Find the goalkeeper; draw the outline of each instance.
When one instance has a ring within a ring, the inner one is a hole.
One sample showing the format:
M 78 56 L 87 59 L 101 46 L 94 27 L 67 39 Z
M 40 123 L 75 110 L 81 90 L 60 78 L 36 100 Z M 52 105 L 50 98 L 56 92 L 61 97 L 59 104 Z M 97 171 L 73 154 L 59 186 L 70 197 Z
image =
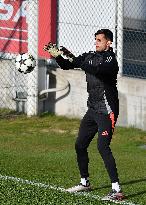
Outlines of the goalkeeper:
M 77 68 L 80 68 L 85 71 L 86 75 L 87 87 L 87 91 L 89 95 L 87 103 L 88 109 L 81 122 L 77 139 L 75 145 L 76 152 L 77 156 L 77 160 L 81 178 L 79 185 L 67 189 L 68 192 L 87 191 L 91 189 L 89 178 L 88 165 L 89 161 L 87 149 L 90 143 L 94 137 L 97 132 L 98 134 L 98 142 L 97 144 L 98 150 L 103 160 L 112 184 L 112 190 L 107 196 L 103 197 L 103 200 L 122 200 L 124 197 L 120 187 L 116 164 L 111 150 L 110 145 L 116 122 L 118 117 L 119 111 L 119 102 L 118 97 L 117 84 L 118 64 L 115 55 L 111 46 L 113 39 L 113 33 L 108 29 L 100 29 L 95 34 L 96 48 L 96 52 L 88 52 L 76 57 L 64 48 L 60 50 L 53 48 L 51 44 L 48 50 L 51 55 L 56 58 L 56 60 L 60 67 L 65 70 Z M 63 58 L 62 54 L 67 56 L 68 60 Z

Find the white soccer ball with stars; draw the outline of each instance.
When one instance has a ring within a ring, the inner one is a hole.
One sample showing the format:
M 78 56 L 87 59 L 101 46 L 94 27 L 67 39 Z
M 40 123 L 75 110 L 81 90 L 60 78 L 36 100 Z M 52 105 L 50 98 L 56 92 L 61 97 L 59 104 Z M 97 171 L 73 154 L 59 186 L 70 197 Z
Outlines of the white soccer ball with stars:
M 18 71 L 25 74 L 30 73 L 33 69 L 34 71 L 34 69 L 36 65 L 36 61 L 35 59 L 31 54 L 27 53 L 21 53 L 23 54 L 18 54 L 15 60 L 15 64 Z

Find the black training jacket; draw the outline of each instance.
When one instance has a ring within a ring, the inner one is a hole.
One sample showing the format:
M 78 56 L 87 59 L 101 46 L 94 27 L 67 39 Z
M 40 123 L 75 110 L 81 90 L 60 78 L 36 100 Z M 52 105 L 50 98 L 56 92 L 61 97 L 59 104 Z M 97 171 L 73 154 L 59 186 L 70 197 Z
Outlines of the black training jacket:
M 87 103 L 88 107 L 94 109 L 97 113 L 101 113 L 108 114 L 112 112 L 117 116 L 118 116 L 119 110 L 119 104 L 117 86 L 117 78 L 118 70 L 119 70 L 117 61 L 114 53 L 111 47 L 108 51 L 98 52 L 91 52 L 85 53 L 79 56 L 74 58 L 72 63 L 68 61 L 70 60 L 65 59 L 61 56 L 57 57 L 56 60 L 58 64 L 61 68 L 65 70 L 77 68 L 80 68 L 85 71 L 86 75 L 87 87 L 87 91 L 89 95 Z

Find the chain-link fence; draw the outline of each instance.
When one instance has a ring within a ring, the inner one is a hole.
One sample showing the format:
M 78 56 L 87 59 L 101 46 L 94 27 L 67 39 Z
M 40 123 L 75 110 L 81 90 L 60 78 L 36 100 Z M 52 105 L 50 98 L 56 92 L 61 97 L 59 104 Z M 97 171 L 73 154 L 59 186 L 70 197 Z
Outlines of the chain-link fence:
M 124 27 L 123 32 L 124 36 L 123 51 L 123 74 L 127 76 L 142 78 L 146 78 L 146 1 L 144 0 L 124 0 Z
M 16 0 L 3 1 L 1 0 L 0 5 L 1 12 L 0 17 L 1 24 L 0 25 L 0 74 L 0 97 L 1 99 L 0 104 L 0 108 L 9 109 L 18 112 L 27 112 L 28 115 L 34 114 L 34 115 L 38 113 L 38 48 L 38 4 L 37 0 L 28 1 Z M 36 60 L 36 66 L 33 72 L 28 75 L 18 72 L 15 66 L 15 60 L 16 56 L 20 53 L 26 53 L 28 52 L 32 54 Z
M 108 28 L 114 33 L 114 38 L 113 47 L 118 59 L 120 69 L 119 74 L 133 77 L 146 78 L 146 0 L 84 0 L 50 0 L 46 1 L 36 0 L 0 0 L 0 85 L 0 109 L 10 109 L 20 112 L 24 112 L 31 116 L 41 112 L 54 109 L 50 101 L 57 96 L 53 89 L 51 94 L 48 94 L 51 86 L 56 86 L 57 79 L 51 74 L 49 74 L 48 63 L 53 61 L 46 61 L 47 57 L 39 54 L 39 49 L 43 51 L 44 41 L 47 45 L 47 39 L 56 41 L 58 46 L 63 45 L 76 55 L 86 52 L 90 50 L 95 50 L 94 40 L 94 33 L 99 29 L 104 28 Z M 17 71 L 15 67 L 15 58 L 17 54 L 24 52 L 29 52 L 35 57 L 37 64 L 33 72 L 26 74 L 22 74 Z M 47 19 L 41 15 L 47 15 Z M 42 90 L 48 90 L 45 92 Z

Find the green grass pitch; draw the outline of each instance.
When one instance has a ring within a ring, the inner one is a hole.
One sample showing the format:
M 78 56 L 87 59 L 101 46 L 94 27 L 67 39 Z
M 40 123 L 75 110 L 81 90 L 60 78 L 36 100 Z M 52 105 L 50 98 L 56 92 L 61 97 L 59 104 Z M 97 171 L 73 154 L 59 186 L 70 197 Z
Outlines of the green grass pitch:
M 90 161 L 89 167 L 90 175 L 90 179 L 93 189 L 90 193 L 82 194 L 70 194 L 60 190 L 78 184 L 80 180 L 79 172 L 77 166 L 74 145 L 78 131 L 80 120 L 76 119 L 69 119 L 65 117 L 59 117 L 52 115 L 43 115 L 45 116 L 28 118 L 24 116 L 6 118 L 2 117 L 0 120 L 0 205 L 53 205 L 72 205 L 89 204 L 87 205 L 113 204 L 112 202 L 108 203 L 101 202 L 100 198 L 109 192 L 111 188 L 111 185 L 106 171 L 100 156 L 97 150 L 96 145 L 97 135 L 92 142 L 88 150 Z M 146 205 L 146 150 L 139 147 L 142 145 L 146 145 L 146 132 L 139 130 L 140 129 L 116 127 L 111 145 L 117 164 L 121 185 L 127 199 L 125 204 L 130 205 L 137 204 L 142 205 Z

